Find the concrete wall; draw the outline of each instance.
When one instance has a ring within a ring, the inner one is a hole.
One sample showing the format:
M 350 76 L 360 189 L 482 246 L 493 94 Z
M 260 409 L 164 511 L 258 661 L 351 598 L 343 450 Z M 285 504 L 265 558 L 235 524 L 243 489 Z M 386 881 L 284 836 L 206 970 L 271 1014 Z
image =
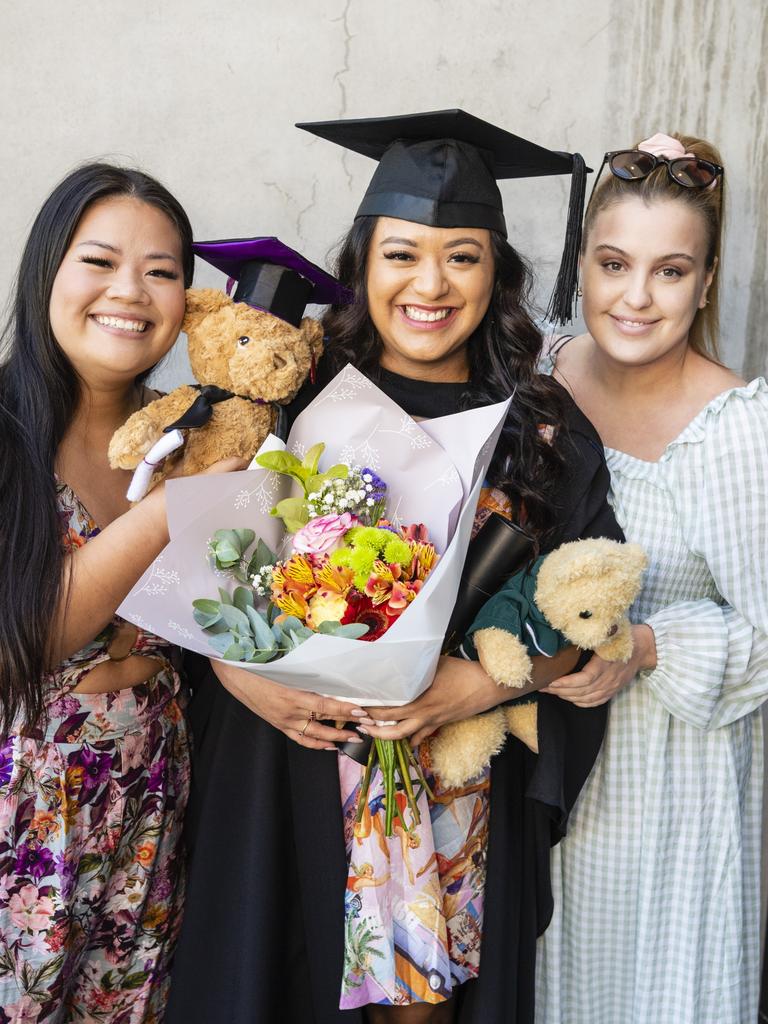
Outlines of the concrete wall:
M 374 164 L 293 129 L 294 120 L 373 115 L 460 106 L 552 148 L 579 148 L 596 168 L 605 148 L 620 148 L 656 131 L 679 129 L 713 138 L 724 152 L 730 221 L 724 264 L 723 348 L 727 362 L 751 376 L 765 372 L 768 244 L 765 54 L 768 50 L 768 10 L 762 0 L 636 0 L 632 3 L 501 0 L 292 0 L 30 0 L 29 4 L 0 0 L 0 105 L 3 159 L 0 163 L 0 214 L 5 242 L 0 253 L 0 296 L 8 291 L 25 235 L 39 204 L 56 180 L 83 158 L 106 157 L 141 165 L 167 182 L 189 210 L 198 238 L 274 233 L 321 263 L 353 215 Z M 557 265 L 567 193 L 565 178 L 502 184 L 512 241 L 535 262 L 544 299 Z M 182 351 L 177 351 L 161 377 L 166 387 L 187 376 Z M 197 284 L 221 285 L 221 276 L 200 267 Z

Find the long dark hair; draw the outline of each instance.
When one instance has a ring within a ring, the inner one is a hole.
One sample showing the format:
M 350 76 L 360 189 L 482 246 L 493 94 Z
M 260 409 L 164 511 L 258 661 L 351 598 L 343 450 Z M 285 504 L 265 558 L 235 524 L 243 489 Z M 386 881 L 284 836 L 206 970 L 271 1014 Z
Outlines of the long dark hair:
M 488 473 L 489 481 L 507 494 L 519 519 L 523 512 L 528 526 L 541 541 L 558 525 L 555 495 L 565 470 L 562 448 L 567 435 L 564 397 L 560 388 L 552 378 L 538 375 L 537 366 L 543 339 L 531 315 L 532 274 L 528 265 L 500 232 L 490 231 L 496 278 L 489 308 L 469 342 L 470 376 L 461 406 L 467 408 L 501 401 L 515 395 Z M 358 217 L 339 247 L 335 268 L 336 276 L 356 294 L 353 304 L 332 306 L 323 321 L 328 337 L 325 356 L 334 371 L 350 362 L 375 380 L 383 346 L 368 313 L 366 286 L 367 259 L 377 217 Z M 557 443 L 550 443 L 551 435 L 541 427 L 552 426 Z
M 132 197 L 158 208 L 170 218 L 181 238 L 185 287 L 192 283 L 193 262 L 191 225 L 182 207 L 164 186 L 141 171 L 94 162 L 75 169 L 51 192 L 34 221 L 20 263 L 10 318 L 4 334 L 8 354 L 0 370 L 0 639 L 0 737 L 21 717 L 28 726 L 42 718 L 44 710 L 44 677 L 49 668 L 50 634 L 62 588 L 64 562 L 63 529 L 58 511 L 54 469 L 56 453 L 77 408 L 81 393 L 80 379 L 54 337 L 49 320 L 49 306 L 54 280 L 82 215 L 95 202 L 112 197 Z

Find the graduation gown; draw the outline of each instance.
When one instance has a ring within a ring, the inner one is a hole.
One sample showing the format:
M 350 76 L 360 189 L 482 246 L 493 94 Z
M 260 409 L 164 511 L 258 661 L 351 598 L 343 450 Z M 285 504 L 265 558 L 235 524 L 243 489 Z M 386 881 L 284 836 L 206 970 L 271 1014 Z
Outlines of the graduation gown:
M 165 1024 L 363 1024 L 363 1011 L 338 1009 L 344 953 L 344 897 L 347 878 L 337 754 L 303 748 L 244 707 L 221 686 L 203 658 L 189 658 L 193 697 L 188 711 L 193 740 L 193 779 L 187 822 L 190 869 L 185 915 L 175 961 Z M 548 863 L 550 846 L 564 836 L 569 813 L 599 751 L 606 720 L 606 708 L 584 709 L 542 693 L 538 711 L 539 755 L 512 738 L 492 763 L 490 824 L 480 976 L 456 991 L 459 1024 L 528 1024 L 532 1023 L 536 940 L 553 913 Z M 570 431 L 564 450 L 568 468 L 556 504 L 563 512 L 552 546 L 576 538 L 601 536 L 623 539 L 606 499 L 609 478 L 598 434 L 565 393 Z M 376 383 L 413 416 L 442 415 L 456 410 L 461 386 L 410 381 L 384 371 Z M 308 388 L 295 402 L 294 415 L 317 393 Z

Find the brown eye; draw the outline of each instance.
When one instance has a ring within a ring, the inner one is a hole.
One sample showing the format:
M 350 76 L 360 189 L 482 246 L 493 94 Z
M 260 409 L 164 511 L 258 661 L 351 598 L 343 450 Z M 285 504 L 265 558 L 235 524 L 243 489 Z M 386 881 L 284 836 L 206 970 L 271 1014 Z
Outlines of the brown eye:
M 249 336 L 240 336 L 237 343 L 241 346 L 248 345 L 251 340 Z
M 588 610 L 584 610 L 584 611 L 579 612 L 579 617 L 583 619 L 588 619 L 592 617 L 592 612 Z

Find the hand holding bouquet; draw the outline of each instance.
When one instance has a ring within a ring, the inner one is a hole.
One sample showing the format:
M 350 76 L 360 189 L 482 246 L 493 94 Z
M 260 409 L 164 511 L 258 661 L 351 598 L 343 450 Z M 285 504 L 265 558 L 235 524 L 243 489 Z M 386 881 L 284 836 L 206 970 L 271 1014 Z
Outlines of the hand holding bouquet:
M 237 644 L 249 638 L 239 611 L 251 628 L 253 653 L 248 643 L 241 644 L 242 652 L 260 659 L 240 661 L 241 668 L 289 686 L 366 705 L 399 705 L 415 699 L 432 681 L 455 599 L 480 487 L 506 413 L 506 402 L 422 423 L 416 423 L 359 372 L 348 365 L 295 421 L 286 445 L 274 438 L 247 472 L 170 480 L 167 492 L 171 541 L 118 609 L 126 619 L 209 657 L 217 634 L 234 633 L 227 620 L 240 626 Z M 385 530 L 388 541 L 409 545 L 410 558 L 394 558 L 376 531 Z M 205 626 L 192 603 L 216 594 L 220 591 Z M 338 633 L 339 627 L 368 626 L 362 640 Z M 348 491 L 363 489 L 357 483 L 370 483 L 374 489 L 356 502 Z M 318 451 L 317 437 L 327 440 L 325 452 Z M 321 472 L 321 453 L 331 465 Z M 253 593 L 253 608 L 249 611 L 247 590 Z M 418 525 L 428 524 L 428 541 Z M 213 542 L 217 556 L 206 557 Z M 393 765 L 382 759 L 385 775 Z M 310 572 L 297 559 L 302 555 Z

